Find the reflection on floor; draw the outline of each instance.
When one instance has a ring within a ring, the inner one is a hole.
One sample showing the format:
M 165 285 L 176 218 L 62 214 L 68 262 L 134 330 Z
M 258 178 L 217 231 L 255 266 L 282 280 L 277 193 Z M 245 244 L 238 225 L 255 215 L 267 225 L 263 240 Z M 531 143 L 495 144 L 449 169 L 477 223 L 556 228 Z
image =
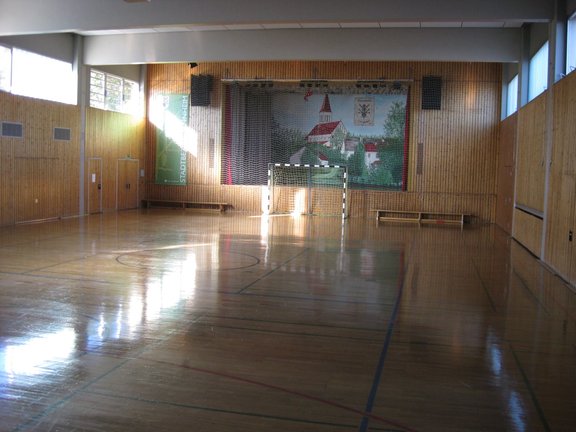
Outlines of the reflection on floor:
M 489 225 L 461 228 L 377 224 L 352 218 L 343 225 L 338 218 L 266 217 L 153 209 L 0 229 L 0 431 L 443 431 L 569 431 L 576 425 L 576 294 L 497 228 Z

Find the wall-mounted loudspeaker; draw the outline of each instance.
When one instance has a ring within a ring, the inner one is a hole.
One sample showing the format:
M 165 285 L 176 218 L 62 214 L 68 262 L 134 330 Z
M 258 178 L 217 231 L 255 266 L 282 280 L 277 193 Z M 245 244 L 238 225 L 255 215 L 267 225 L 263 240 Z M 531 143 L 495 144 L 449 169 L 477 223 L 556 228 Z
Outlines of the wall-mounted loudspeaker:
M 210 93 L 212 89 L 212 83 L 213 79 L 211 75 L 191 75 L 191 96 L 190 100 L 191 106 L 210 106 Z
M 422 110 L 441 110 L 441 98 L 442 82 L 442 78 L 437 76 L 424 76 L 422 79 Z

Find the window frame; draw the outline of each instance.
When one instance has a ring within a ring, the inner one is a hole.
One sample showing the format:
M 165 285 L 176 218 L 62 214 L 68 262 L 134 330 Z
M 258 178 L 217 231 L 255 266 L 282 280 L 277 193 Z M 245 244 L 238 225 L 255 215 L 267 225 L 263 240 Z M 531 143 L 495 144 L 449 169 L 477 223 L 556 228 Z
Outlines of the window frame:
M 531 101 L 548 89 L 548 77 L 549 45 L 549 41 L 545 41 L 542 45 L 534 54 L 530 59 L 529 65 L 528 88 L 528 101 Z M 542 74 L 536 74 L 542 72 Z
M 506 92 L 506 117 L 507 117 L 517 112 L 518 108 L 518 91 L 519 75 L 517 74 L 507 83 Z
M 138 113 L 140 104 L 140 84 L 135 81 L 110 73 L 95 68 L 91 68 L 89 78 L 89 101 L 90 107 L 101 109 L 109 111 L 120 112 L 134 115 Z M 95 85 L 96 80 L 102 83 L 101 85 Z
M 576 11 L 567 21 L 566 38 L 566 68 L 565 73 L 568 74 L 576 69 Z
M 10 77 L 10 87 L 9 92 L 15 95 L 72 105 L 76 105 L 78 98 L 74 67 L 72 63 L 34 52 L 16 47 L 9 47 L 11 54 Z M 36 70 L 43 70 L 43 75 L 36 74 Z M 24 70 L 22 74 L 17 73 Z

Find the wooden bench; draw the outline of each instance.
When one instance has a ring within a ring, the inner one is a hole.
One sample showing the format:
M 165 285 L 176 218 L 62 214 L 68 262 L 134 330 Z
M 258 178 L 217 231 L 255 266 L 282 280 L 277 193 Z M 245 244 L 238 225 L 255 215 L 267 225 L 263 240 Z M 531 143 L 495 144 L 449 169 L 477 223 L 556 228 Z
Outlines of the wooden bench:
M 157 207 L 180 207 L 183 209 L 189 208 L 196 209 L 202 209 L 217 210 L 223 213 L 231 205 L 227 203 L 217 202 L 187 201 L 173 200 L 153 199 L 146 199 L 142 201 L 146 208 Z
M 409 222 L 423 224 L 436 224 L 440 225 L 445 224 L 456 224 L 463 226 L 466 221 L 469 220 L 470 215 L 461 213 L 433 212 L 417 211 L 392 210 L 377 209 L 373 210 L 376 214 L 376 220 L 379 222 L 389 221 L 394 222 Z

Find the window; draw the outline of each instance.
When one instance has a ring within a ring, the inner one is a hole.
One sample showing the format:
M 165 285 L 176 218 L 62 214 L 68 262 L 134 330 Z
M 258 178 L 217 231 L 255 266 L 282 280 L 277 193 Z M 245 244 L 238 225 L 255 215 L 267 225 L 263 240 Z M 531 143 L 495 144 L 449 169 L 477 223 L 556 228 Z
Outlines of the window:
M 12 58 L 12 51 L 10 48 L 0 45 L 0 90 L 10 91 L 11 87 L 11 80 Z
M 138 114 L 140 96 L 140 92 L 138 83 L 110 74 L 92 69 L 90 75 L 90 106 L 106 110 L 128 113 L 133 114 Z
M 506 116 L 510 116 L 512 114 L 517 111 L 518 93 L 518 75 L 517 75 L 508 82 L 507 88 L 507 97 L 506 112 Z
M 529 68 L 528 99 L 532 100 L 547 89 L 548 79 L 548 41 L 534 54 L 530 61 Z
M 71 104 L 76 104 L 76 81 L 71 63 L 58 60 L 15 48 L 12 49 L 11 92 L 15 94 L 25 96 Z
M 567 33 L 567 41 L 566 48 L 567 46 L 566 59 L 566 74 L 568 74 L 576 69 L 576 13 L 568 20 Z

